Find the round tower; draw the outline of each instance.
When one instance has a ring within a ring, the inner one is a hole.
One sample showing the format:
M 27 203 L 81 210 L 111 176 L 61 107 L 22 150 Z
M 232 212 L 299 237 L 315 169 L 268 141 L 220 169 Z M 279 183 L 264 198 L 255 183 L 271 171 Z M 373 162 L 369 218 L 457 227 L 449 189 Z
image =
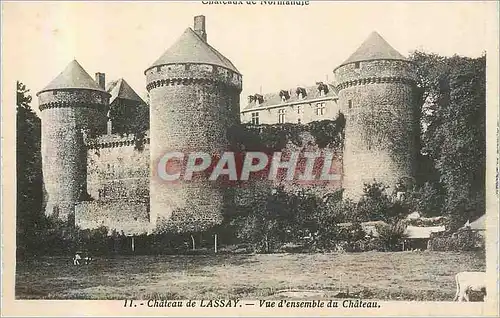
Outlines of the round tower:
M 357 199 L 362 195 L 364 183 L 380 182 L 390 187 L 389 192 L 394 191 L 400 181 L 407 182 L 414 178 L 415 158 L 417 149 L 418 123 L 414 98 L 414 87 L 416 80 L 414 65 L 392 47 L 377 33 L 373 32 L 363 44 L 343 63 L 334 70 L 339 96 L 339 105 L 346 118 L 345 139 L 343 159 L 344 174 L 343 185 L 347 197 Z
M 188 213 L 190 219 L 216 224 L 222 220 L 221 212 L 224 206 L 225 191 L 212 182 L 190 181 L 185 183 L 182 179 L 174 185 L 163 180 L 157 175 L 157 166 L 160 159 L 168 152 L 176 151 L 186 153 L 192 151 L 214 154 L 228 149 L 227 129 L 239 121 L 239 101 L 242 88 L 242 76 L 229 60 L 207 43 L 207 36 L 204 16 L 197 16 L 194 20 L 194 30 L 188 27 L 177 41 L 151 66 L 145 72 L 150 99 L 150 146 L 152 174 L 150 188 L 151 222 L 164 222 L 177 218 L 179 213 Z
M 42 131 L 41 143 L 42 161 L 42 170 L 46 195 L 45 202 L 46 206 L 45 211 L 47 215 L 54 215 L 64 220 L 73 215 L 75 203 L 85 198 L 86 194 L 86 172 L 87 162 L 84 135 L 96 135 L 104 132 L 106 125 L 106 113 L 110 95 L 94 81 L 75 59 L 47 86 L 37 94 L 41 113 Z

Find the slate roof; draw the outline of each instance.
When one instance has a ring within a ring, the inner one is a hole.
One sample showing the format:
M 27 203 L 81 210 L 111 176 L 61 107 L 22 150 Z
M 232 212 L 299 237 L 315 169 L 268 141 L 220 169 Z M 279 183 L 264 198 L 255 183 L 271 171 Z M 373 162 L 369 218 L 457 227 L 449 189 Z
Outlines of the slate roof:
M 313 86 L 307 86 L 303 87 L 306 91 L 307 95 L 304 99 L 299 99 L 299 97 L 296 93 L 297 87 L 289 89 L 284 89 L 289 92 L 290 98 L 284 103 L 279 95 L 281 90 L 271 93 L 263 94 L 264 99 L 263 103 L 259 104 L 255 102 L 248 103 L 248 105 L 244 108 L 242 112 L 250 110 L 255 110 L 269 106 L 280 105 L 280 104 L 285 105 L 291 103 L 301 102 L 306 103 L 311 100 L 315 99 L 324 98 L 337 98 L 337 95 L 331 85 L 328 85 L 329 92 L 321 97 L 318 88 L 318 84 Z
M 60 89 L 86 89 L 100 91 L 104 91 L 94 80 L 83 68 L 76 60 L 72 60 L 66 67 L 62 72 L 43 89 L 37 93 L 37 95 L 43 92 L 48 91 Z
M 110 101 L 109 103 L 112 104 L 116 98 L 124 99 L 128 100 L 135 101 L 145 104 L 144 100 L 139 96 L 123 78 L 121 78 L 115 81 L 109 82 L 106 88 L 106 91 L 111 94 Z
M 174 44 L 157 60 L 147 69 L 162 65 L 182 63 L 200 63 L 221 66 L 240 74 L 236 68 L 229 60 L 201 38 L 193 29 L 187 28 Z
M 381 35 L 376 32 L 372 32 L 369 36 L 353 54 L 339 66 L 340 66 L 356 62 L 375 60 L 382 60 L 380 59 L 389 60 L 408 60 L 390 45 Z

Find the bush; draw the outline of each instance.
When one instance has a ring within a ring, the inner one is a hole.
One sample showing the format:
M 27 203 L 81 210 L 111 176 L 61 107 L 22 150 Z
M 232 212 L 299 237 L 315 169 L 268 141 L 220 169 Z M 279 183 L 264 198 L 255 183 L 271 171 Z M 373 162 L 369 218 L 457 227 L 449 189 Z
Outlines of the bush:
M 391 224 L 382 224 L 376 225 L 377 231 L 379 233 L 379 237 L 377 239 L 379 246 L 383 247 L 384 251 L 396 251 L 401 250 L 401 243 L 405 236 L 405 231 L 406 227 L 403 222 L 398 222 Z
M 463 229 L 451 235 L 447 234 L 443 234 L 439 235 L 438 233 L 431 235 L 431 238 L 429 242 L 429 249 L 435 251 L 464 251 L 485 250 L 485 241 L 484 237 L 477 232 L 469 229 Z

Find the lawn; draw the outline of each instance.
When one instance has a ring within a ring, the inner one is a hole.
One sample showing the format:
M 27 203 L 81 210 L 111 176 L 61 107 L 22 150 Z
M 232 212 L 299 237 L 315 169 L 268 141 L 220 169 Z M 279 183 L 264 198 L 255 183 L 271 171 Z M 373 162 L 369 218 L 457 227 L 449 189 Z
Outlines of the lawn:
M 386 253 L 378 252 L 336 254 L 267 254 L 245 255 L 201 255 L 121 256 L 114 258 L 98 258 L 93 264 L 85 266 L 73 266 L 69 258 L 43 258 L 34 263 L 18 263 L 16 270 L 16 298 L 21 299 L 184 299 L 276 299 L 285 297 L 281 292 L 288 290 L 317 292 L 314 297 L 334 298 L 359 297 L 365 299 L 390 300 L 452 300 L 455 292 L 454 275 L 460 271 L 485 271 L 485 253 L 463 252 L 459 253 L 423 251 Z

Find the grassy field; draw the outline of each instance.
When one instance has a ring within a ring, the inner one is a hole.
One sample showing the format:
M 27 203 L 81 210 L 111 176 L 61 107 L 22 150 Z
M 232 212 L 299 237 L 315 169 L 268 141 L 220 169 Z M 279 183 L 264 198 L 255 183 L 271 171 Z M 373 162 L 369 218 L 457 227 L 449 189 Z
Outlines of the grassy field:
M 287 290 L 304 290 L 321 291 L 321 297 L 330 298 L 359 297 L 365 299 L 392 300 L 452 300 L 455 292 L 454 274 L 460 271 L 485 270 L 485 254 L 470 253 L 432 252 L 425 251 L 386 253 L 373 252 L 346 254 L 294 254 L 242 255 L 122 256 L 115 258 L 99 258 L 90 266 L 73 266 L 67 258 L 46 258 L 33 263 L 18 263 L 16 270 L 16 299 L 123 299 L 127 298 L 142 299 L 256 299 L 284 298 L 280 291 Z

